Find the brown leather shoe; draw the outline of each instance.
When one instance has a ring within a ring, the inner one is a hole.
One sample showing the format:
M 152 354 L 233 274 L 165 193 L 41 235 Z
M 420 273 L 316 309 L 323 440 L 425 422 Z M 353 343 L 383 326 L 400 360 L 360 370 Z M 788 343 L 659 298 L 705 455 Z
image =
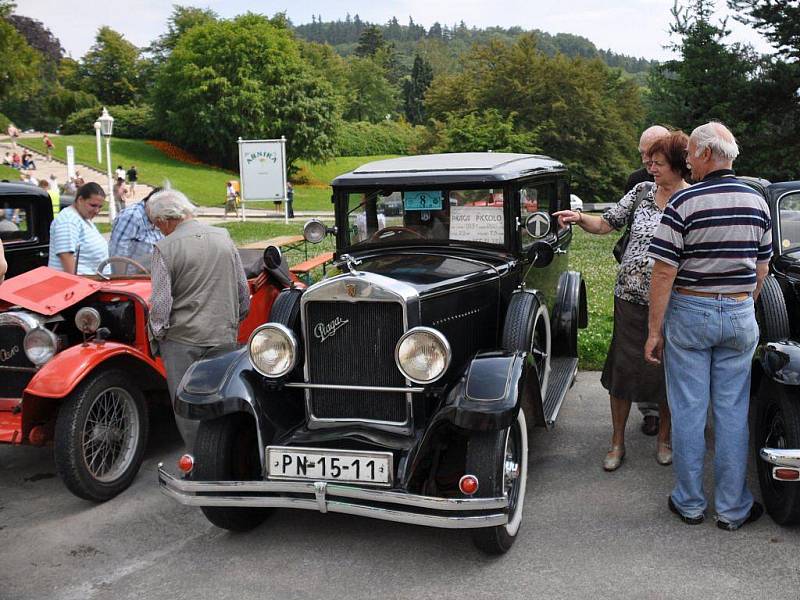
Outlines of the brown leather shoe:
M 642 424 L 641 429 L 644 434 L 649 436 L 653 436 L 657 434 L 659 426 L 659 417 L 655 415 L 649 415 L 645 416 Z
M 606 455 L 603 462 L 603 469 L 608 472 L 617 470 L 622 464 L 625 454 L 625 447 L 624 446 L 612 446 Z

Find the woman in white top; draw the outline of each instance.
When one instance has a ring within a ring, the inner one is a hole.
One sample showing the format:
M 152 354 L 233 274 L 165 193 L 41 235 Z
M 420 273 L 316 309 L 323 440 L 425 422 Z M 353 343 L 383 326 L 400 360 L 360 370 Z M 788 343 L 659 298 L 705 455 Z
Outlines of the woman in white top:
M 105 193 L 99 184 L 91 182 L 85 184 L 78 189 L 74 204 L 60 211 L 50 226 L 49 267 L 64 272 L 80 274 L 94 274 L 99 263 L 108 258 L 108 243 L 91 220 L 102 210 L 105 199 Z

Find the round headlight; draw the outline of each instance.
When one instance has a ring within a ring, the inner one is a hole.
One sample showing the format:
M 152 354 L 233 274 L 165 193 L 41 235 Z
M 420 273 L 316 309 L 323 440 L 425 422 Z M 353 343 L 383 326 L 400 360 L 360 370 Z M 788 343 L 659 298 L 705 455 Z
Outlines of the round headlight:
M 100 326 L 101 318 L 99 312 L 95 309 L 91 307 L 83 307 L 76 313 L 75 320 L 75 324 L 78 330 L 85 334 L 94 334 Z
M 427 384 L 432 383 L 441 377 L 449 366 L 452 356 L 451 350 L 448 342 L 444 335 L 435 329 L 424 327 L 417 327 L 408 331 L 401 337 L 396 346 L 395 355 L 397 366 L 406 378 L 418 384 Z
M 24 351 L 28 359 L 37 366 L 45 363 L 53 357 L 57 349 L 57 338 L 52 332 L 44 328 L 39 327 L 29 331 L 26 335 L 23 342 Z
M 327 234 L 327 228 L 324 223 L 316 219 L 311 219 L 304 225 L 303 232 L 304 239 L 308 242 L 316 244 L 322 242 Z
M 297 341 L 292 331 L 283 325 L 276 323 L 268 323 L 258 328 L 252 333 L 248 344 L 250 360 L 256 370 L 266 377 L 275 378 L 281 377 L 291 372 L 297 362 L 298 346 Z

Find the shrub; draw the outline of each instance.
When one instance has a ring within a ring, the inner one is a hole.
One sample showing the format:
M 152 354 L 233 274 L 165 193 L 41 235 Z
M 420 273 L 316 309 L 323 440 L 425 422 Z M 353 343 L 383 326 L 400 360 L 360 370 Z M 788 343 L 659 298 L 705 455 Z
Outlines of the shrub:
M 341 123 L 336 136 L 336 151 L 338 156 L 364 156 L 394 154 L 409 154 L 415 151 L 421 138 L 424 134 L 425 128 L 420 126 L 413 126 L 404 121 L 384 121 L 375 124 L 363 121 Z
M 139 106 L 109 106 L 108 110 L 114 119 L 114 136 L 123 138 L 144 139 L 151 137 L 154 127 L 154 120 L 151 107 L 147 105 Z M 67 118 L 61 133 L 66 134 L 90 134 L 94 129 L 93 125 L 99 116 L 97 108 L 87 108 L 72 113 Z

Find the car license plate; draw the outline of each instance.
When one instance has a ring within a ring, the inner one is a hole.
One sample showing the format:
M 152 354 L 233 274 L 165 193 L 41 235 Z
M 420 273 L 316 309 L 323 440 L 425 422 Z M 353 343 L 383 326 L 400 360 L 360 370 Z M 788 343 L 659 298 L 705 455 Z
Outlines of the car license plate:
M 392 452 L 366 452 L 346 450 L 333 450 L 314 448 L 280 447 L 269 446 L 265 449 L 268 468 L 267 476 L 271 479 L 279 479 L 331 481 L 377 485 L 390 485 L 392 480 Z

